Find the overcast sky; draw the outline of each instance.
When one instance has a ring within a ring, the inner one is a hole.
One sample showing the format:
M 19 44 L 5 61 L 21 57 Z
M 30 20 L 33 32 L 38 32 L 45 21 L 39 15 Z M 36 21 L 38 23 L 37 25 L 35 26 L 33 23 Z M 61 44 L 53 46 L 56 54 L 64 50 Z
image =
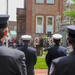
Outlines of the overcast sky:
M 10 16 L 9 20 L 12 21 L 16 21 L 16 8 L 24 8 L 24 0 L 8 0 L 8 13 Z M 1 0 L 0 5 L 0 14 L 6 14 L 7 12 L 7 0 Z
M 10 16 L 9 20 L 12 21 L 16 21 L 16 8 L 24 8 L 24 0 L 8 0 L 8 13 Z M 1 0 L 0 5 L 0 14 L 6 14 L 7 10 L 7 0 Z M 72 0 L 68 0 L 70 1 Z
M 72 0 L 67 0 L 71 3 L 72 3 Z

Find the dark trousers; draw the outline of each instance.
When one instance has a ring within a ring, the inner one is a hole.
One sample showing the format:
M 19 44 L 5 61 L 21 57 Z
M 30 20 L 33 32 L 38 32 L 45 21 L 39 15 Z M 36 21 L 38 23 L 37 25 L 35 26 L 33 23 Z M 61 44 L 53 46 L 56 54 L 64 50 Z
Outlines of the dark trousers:
M 36 45 L 37 54 L 39 57 L 40 54 L 39 45 Z

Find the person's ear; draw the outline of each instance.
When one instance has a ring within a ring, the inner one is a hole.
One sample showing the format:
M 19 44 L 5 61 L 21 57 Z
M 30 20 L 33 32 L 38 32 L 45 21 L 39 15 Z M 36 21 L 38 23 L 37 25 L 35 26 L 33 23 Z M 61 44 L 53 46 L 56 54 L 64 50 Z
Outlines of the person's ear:
M 68 40 L 67 40 L 69 47 L 71 44 L 69 40 Z
M 7 36 L 8 34 L 8 30 L 7 28 L 4 32 L 4 36 Z

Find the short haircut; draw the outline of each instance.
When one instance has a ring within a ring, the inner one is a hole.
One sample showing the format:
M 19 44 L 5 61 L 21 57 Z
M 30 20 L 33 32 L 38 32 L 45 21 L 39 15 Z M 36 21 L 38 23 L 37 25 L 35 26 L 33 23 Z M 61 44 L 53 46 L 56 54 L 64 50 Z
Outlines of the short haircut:
M 59 43 L 61 39 L 56 40 L 58 39 L 53 39 L 56 44 L 60 44 Z
M 73 39 L 69 37 L 68 38 L 68 39 L 71 45 L 72 43 L 72 45 L 75 44 L 75 39 Z
M 2 28 L 1 30 L 0 28 L 0 39 L 2 39 L 4 35 L 4 30 L 5 32 L 6 28 Z

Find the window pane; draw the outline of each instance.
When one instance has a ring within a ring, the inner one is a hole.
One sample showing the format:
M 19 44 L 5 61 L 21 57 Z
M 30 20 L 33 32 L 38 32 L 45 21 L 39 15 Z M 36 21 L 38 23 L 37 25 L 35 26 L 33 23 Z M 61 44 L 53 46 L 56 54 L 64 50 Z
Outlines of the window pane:
M 47 3 L 50 4 L 54 4 L 54 0 L 47 0 Z
M 35 33 L 43 33 L 42 29 L 42 25 L 37 25 L 37 30 L 36 28 L 37 32 Z
M 54 20 L 55 19 L 51 16 L 47 16 L 46 19 L 46 33 L 49 32 L 53 33 Z
M 37 19 L 37 23 L 38 25 L 42 25 L 42 17 L 38 17 Z
M 36 0 L 36 3 L 44 3 L 44 0 Z
M 43 17 L 42 16 L 38 16 L 37 18 L 36 16 L 36 33 L 43 33 Z
M 48 17 L 47 20 L 48 24 L 46 25 L 52 25 L 52 18 Z

